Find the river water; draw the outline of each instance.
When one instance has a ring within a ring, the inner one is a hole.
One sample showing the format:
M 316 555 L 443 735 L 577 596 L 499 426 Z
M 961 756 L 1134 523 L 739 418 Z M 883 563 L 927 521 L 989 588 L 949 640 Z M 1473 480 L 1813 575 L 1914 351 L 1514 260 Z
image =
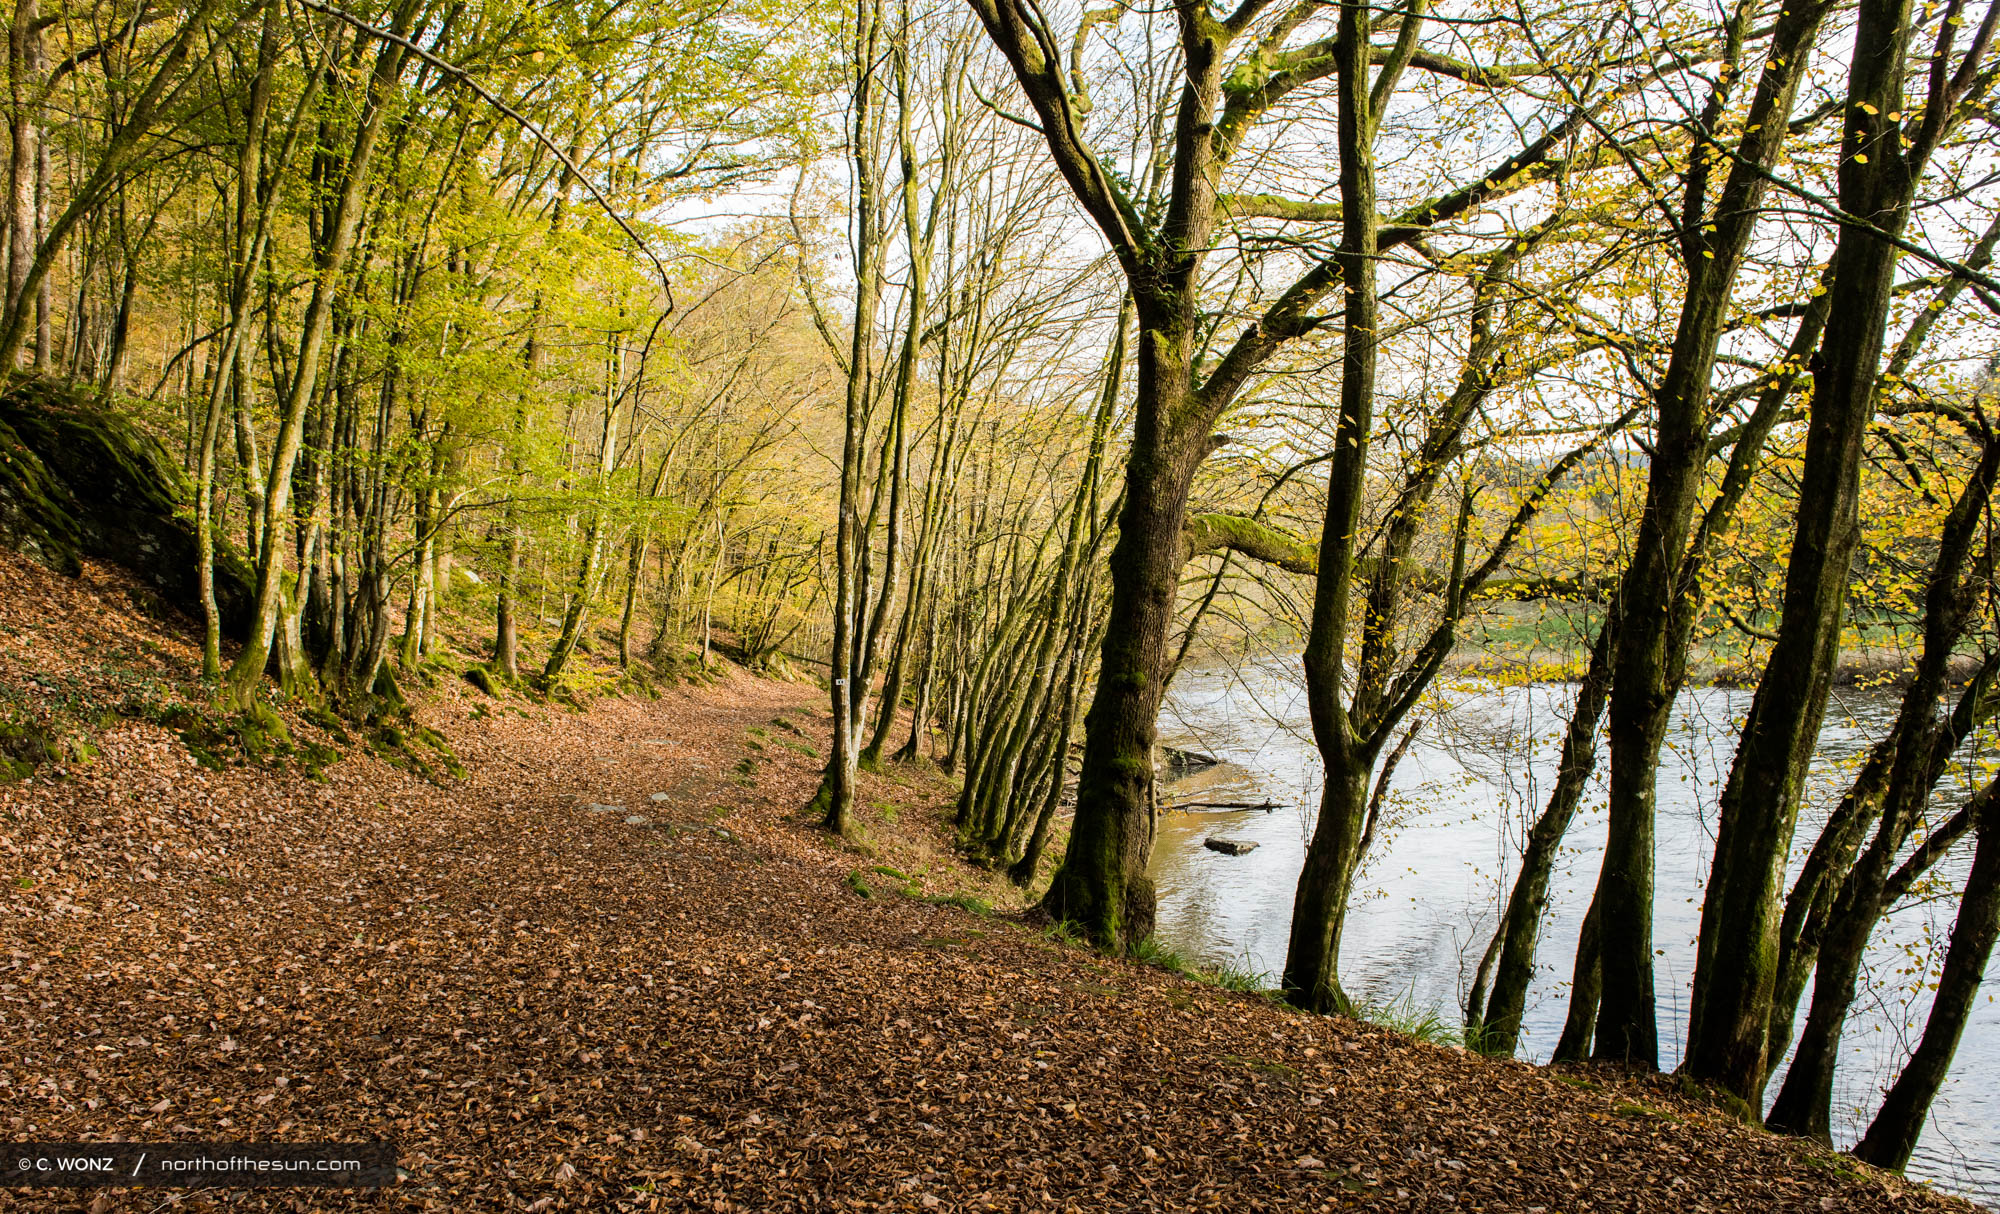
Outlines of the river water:
M 1559 683 L 1502 689 L 1474 683 L 1451 692 L 1449 710 L 1427 725 L 1397 768 L 1384 816 L 1397 824 L 1378 838 L 1349 913 L 1341 958 L 1343 985 L 1359 1001 L 1432 1011 L 1455 1026 L 1462 993 L 1491 933 L 1526 826 L 1547 796 L 1573 687 Z M 1311 738 L 1295 654 L 1235 666 L 1184 670 L 1175 681 L 1160 719 L 1161 742 L 1225 760 L 1162 788 L 1162 801 L 1275 802 L 1272 811 L 1175 811 L 1162 814 L 1152 868 L 1159 895 L 1159 936 L 1184 957 L 1272 976 L 1282 971 L 1294 890 L 1317 805 L 1320 765 Z M 1750 697 L 1749 691 L 1702 687 L 1685 692 L 1676 707 L 1658 792 L 1656 948 L 1662 1066 L 1677 1066 L 1685 1035 L 1702 885 L 1715 835 L 1715 804 Z M 1877 929 L 1864 990 L 1848 1023 L 1834 1107 L 1835 1137 L 1844 1146 L 1857 1138 L 1923 1027 L 1929 997 L 1908 974 L 1916 965 L 1941 963 L 1955 898 L 1898 910 Z M 1988 998 L 1979 1003 L 1909 1169 L 1910 1174 L 2000 1208 L 2000 1004 Z M 1561 1031 L 1577 933 L 1599 865 L 1605 830 L 1602 776 L 1608 757 L 1600 752 L 1598 781 L 1573 825 L 1551 886 L 1551 903 L 1523 1025 L 1523 1056 L 1545 1061 Z M 1819 766 L 1799 827 L 1796 864 L 1844 784 L 1838 766 L 1870 745 L 1894 714 L 1892 698 L 1837 690 L 1821 740 Z M 1954 769 L 1939 788 L 1941 805 L 1961 800 L 1977 772 Z M 1211 836 L 1256 842 L 1257 850 L 1231 857 L 1204 847 Z M 1970 860 L 1963 845 L 1937 872 L 1956 888 Z M 2000 988 L 2000 957 L 1986 979 Z

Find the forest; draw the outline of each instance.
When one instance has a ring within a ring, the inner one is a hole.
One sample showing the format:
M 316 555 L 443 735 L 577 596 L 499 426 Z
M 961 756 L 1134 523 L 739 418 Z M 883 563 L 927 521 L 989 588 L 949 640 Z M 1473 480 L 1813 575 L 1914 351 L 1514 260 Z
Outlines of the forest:
M 53 385 L 156 436 L 176 467 L 210 695 L 219 712 L 273 705 L 362 722 L 445 669 L 491 691 L 571 703 L 704 679 L 725 664 L 815 687 L 832 725 L 815 790 L 795 807 L 838 841 L 867 835 L 866 775 L 919 768 L 950 779 L 952 848 L 1104 955 L 1147 956 L 1162 920 L 1151 865 L 1164 816 L 1161 714 L 1184 673 L 1275 654 L 1300 688 L 1314 766 L 1277 997 L 1305 1013 L 1360 1015 L 1341 944 L 1397 827 L 1387 807 L 1404 757 L 1446 728 L 1468 688 L 1553 686 L 1565 717 L 1536 800 L 1511 826 L 1452 1018 L 1468 1051 L 1514 1058 L 1536 976 L 1560 964 L 1566 1023 L 1552 1058 L 1674 1076 L 1741 1120 L 1825 1143 L 1840 1137 L 1836 1079 L 1859 1008 L 1885 979 L 1916 993 L 1893 1072 L 1840 1146 L 1890 1172 L 1907 1166 L 1982 1005 L 2000 926 L 2000 269 L 2000 167 L 1992 0 L 1175 0 L 1171 3 L 386 0 L 15 0 L 9 28 L 1 359 L 15 404 Z M 1661 787 L 1676 765 L 1676 702 L 1711 684 L 1744 690 L 1705 809 L 1699 889 L 1660 882 Z M 1690 991 L 1659 974 L 1658 904 L 1690 893 L 1700 914 Z M 1939 932 L 1890 979 L 1869 958 L 1887 920 L 1923 906 Z M 1854 755 L 1822 748 L 1852 686 L 1887 705 Z M 1578 938 L 1552 940 L 1551 898 L 1578 854 L 1589 897 Z M 0 475 L 0 517 L 28 492 Z

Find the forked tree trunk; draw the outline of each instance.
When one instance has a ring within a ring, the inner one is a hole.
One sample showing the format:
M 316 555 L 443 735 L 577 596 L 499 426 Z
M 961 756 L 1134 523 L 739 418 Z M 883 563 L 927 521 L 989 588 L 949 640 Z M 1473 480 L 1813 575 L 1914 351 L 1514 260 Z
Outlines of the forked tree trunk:
M 316 276 L 303 321 L 301 339 L 272 452 L 257 573 L 256 594 L 247 642 L 225 678 L 224 698 L 236 707 L 248 707 L 256 698 L 283 603 L 284 546 L 280 541 L 289 511 L 292 470 L 301 442 L 305 407 L 313 392 L 331 319 L 334 294 L 343 277 L 362 217 L 370 165 L 387 110 L 387 94 L 402 74 L 403 47 L 386 41 L 378 54 L 352 148 L 343 167 L 344 177 L 326 244 L 315 259 Z M 393 33 L 407 37 L 415 21 L 420 0 L 406 0 L 394 16 Z M 5 349 L 6 335 L 0 335 L 0 351 Z
M 1599 1059 L 1654 1070 L 1658 1065 L 1653 942 L 1656 791 L 1661 749 L 1686 665 L 1686 551 L 1708 459 L 1709 391 L 1718 344 L 1768 185 L 1768 171 L 1783 148 L 1788 120 L 1829 2 L 1809 0 L 1786 7 L 1779 16 L 1726 182 L 1712 206 L 1707 202 L 1708 160 L 1699 153 L 1690 169 L 1681 255 L 1688 279 L 1666 373 L 1654 392 L 1656 419 L 1645 506 L 1629 563 L 1618 585 L 1621 626 L 1614 650 L 1607 730 L 1611 756 L 1607 842 L 1596 895 L 1599 912 L 1601 988 L 1593 1054 Z M 1731 36 L 1739 54 L 1755 6 L 1743 4 L 1732 19 Z M 1710 99 L 1709 115 L 1720 118 L 1733 77 L 1725 73 Z
M 1780 626 L 1722 795 L 1715 857 L 1705 895 L 1683 1072 L 1741 1099 L 1753 1121 L 1768 1077 L 1767 1034 L 1779 971 L 1780 886 L 1837 657 L 1852 554 L 1858 539 L 1859 472 L 1864 438 L 1871 423 L 1900 251 L 1892 242 L 1906 226 L 1928 152 L 1942 136 L 1961 85 L 1947 86 L 1949 36 L 1942 38 L 1926 115 L 1911 140 L 1903 131 L 1906 45 L 1911 37 L 1909 0 L 1862 0 L 1857 17 L 1838 176 L 1840 206 L 1865 222 L 1843 223 L 1827 276 L 1831 310 L 1814 364 L 1812 405 Z M 1990 14 L 1959 75 L 1970 75 L 1992 29 Z

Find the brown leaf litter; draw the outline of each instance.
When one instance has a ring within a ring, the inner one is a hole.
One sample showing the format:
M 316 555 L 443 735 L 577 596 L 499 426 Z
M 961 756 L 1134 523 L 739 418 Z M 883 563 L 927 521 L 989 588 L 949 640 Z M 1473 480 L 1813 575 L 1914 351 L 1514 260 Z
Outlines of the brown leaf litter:
M 827 719 L 812 688 L 736 676 L 716 686 L 598 703 L 585 714 L 443 686 L 421 708 L 466 759 L 470 778 L 439 787 L 353 749 L 317 782 L 278 762 L 204 769 L 171 731 L 137 720 L 99 723 L 100 757 L 0 789 L 0 1116 L 10 1139 L 395 1140 L 408 1178 L 383 1193 L 0 1190 L 0 1210 L 941 1210 L 1884 1211 L 1970 1208 L 1810 1147 L 1743 1128 L 1672 1096 L 1665 1082 L 1575 1086 L 1522 1064 L 1488 1062 L 1351 1021 L 1314 1017 L 1050 941 L 1021 923 L 903 897 L 860 898 L 847 879 L 870 862 L 795 817 L 813 787 Z M 116 575 L 97 567 L 73 583 L 0 553 L 0 677 L 15 713 L 111 702 L 134 691 L 198 697 L 187 636 L 127 608 Z M 901 823 L 943 829 L 944 799 L 878 779 L 868 796 L 905 798 Z

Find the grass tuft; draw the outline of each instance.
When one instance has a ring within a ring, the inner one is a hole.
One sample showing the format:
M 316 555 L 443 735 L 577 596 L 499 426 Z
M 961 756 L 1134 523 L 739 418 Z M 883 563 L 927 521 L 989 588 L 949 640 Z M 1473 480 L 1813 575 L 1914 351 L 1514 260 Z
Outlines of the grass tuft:
M 1412 991 L 1387 1002 L 1355 1002 L 1355 1018 L 1396 1032 L 1419 1041 L 1442 1046 L 1459 1046 L 1463 1044 L 1460 1026 L 1453 1020 L 1445 1017 L 1434 1007 L 1421 1007 L 1416 1004 Z
M 1196 963 L 1159 942 L 1157 936 L 1149 936 L 1132 950 L 1131 959 L 1228 991 L 1269 996 L 1273 993 L 1275 985 L 1268 974 L 1232 963 Z

